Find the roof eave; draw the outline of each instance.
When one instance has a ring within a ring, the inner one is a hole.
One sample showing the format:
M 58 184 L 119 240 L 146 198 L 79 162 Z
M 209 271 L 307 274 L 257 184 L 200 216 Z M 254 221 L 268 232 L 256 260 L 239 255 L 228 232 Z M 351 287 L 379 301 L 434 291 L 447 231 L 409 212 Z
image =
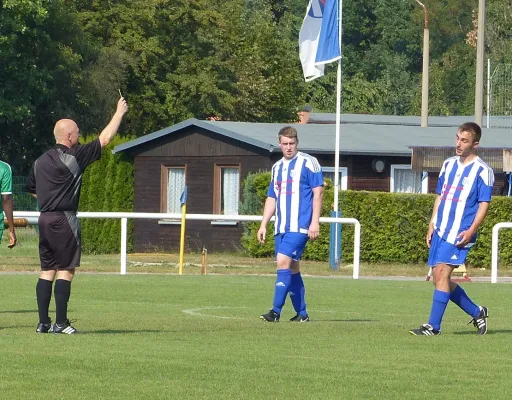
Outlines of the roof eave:
M 189 119 L 174 125 L 127 142 L 114 147 L 112 151 L 113 154 L 126 151 L 173 133 L 189 127 L 194 126 L 216 133 L 229 138 L 234 139 L 270 152 L 274 151 L 275 147 L 271 144 L 244 136 L 230 130 L 210 124 L 206 121 L 199 120 L 194 118 Z

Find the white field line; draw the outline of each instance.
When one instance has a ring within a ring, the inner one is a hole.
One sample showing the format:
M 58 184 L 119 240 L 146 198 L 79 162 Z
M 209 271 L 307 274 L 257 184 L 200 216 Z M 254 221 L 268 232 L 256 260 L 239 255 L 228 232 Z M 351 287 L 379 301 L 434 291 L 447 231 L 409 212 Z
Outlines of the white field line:
M 230 310 L 243 309 L 247 309 L 247 307 L 240 307 L 218 306 L 210 306 L 208 307 L 202 307 L 190 309 L 186 309 L 182 310 L 183 313 L 194 316 L 201 317 L 207 317 L 221 319 L 232 319 L 239 320 L 254 319 L 254 317 L 245 317 L 247 318 L 238 317 L 220 316 L 202 312 L 204 311 L 221 310 Z M 330 310 L 313 310 L 313 312 L 318 313 L 336 313 L 336 311 Z

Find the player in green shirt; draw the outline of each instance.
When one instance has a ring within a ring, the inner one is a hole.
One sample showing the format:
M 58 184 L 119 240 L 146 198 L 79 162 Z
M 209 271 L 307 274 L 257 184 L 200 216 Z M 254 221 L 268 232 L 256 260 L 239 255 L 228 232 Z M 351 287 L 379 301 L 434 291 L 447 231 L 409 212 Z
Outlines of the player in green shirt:
M 8 222 L 10 237 L 8 247 L 11 248 L 15 246 L 17 241 L 15 231 L 13 213 L 12 190 L 12 172 L 11 167 L 6 163 L 0 160 L 0 191 L 2 199 L 0 206 L 0 214 L 3 216 L 0 219 L 0 242 L 2 238 L 4 227 L 4 212 Z

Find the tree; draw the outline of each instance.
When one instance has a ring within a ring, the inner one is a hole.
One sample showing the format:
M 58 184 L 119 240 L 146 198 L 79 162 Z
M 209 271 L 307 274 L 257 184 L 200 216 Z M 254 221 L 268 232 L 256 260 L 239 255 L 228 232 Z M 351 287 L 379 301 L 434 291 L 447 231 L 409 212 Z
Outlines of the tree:
M 486 2 L 486 16 L 485 33 L 486 49 L 485 47 L 486 56 L 492 60 L 492 64 L 505 63 L 512 63 L 512 45 L 510 38 L 512 35 L 512 3 L 508 0 L 496 0 L 491 2 Z M 467 43 L 473 47 L 476 47 L 477 32 L 478 26 L 478 8 L 473 8 L 473 29 L 467 33 Z
M 132 108 L 126 122 L 128 129 L 139 136 L 192 117 L 203 119 L 213 116 L 233 120 L 262 121 L 286 121 L 296 118 L 296 107 L 301 94 L 300 64 L 296 55 L 296 38 L 292 41 L 288 13 L 280 15 L 279 24 L 273 19 L 273 10 L 266 1 L 238 0 L 231 1 L 183 0 L 126 0 L 112 3 L 78 1 L 79 17 L 89 34 L 93 35 L 106 54 L 120 52 L 125 55 L 125 62 L 119 63 L 118 80 L 124 83 L 127 98 Z M 104 74 L 90 75 L 92 86 L 105 87 L 99 83 Z
M 80 66 L 83 38 L 73 13 L 68 14 L 68 10 L 63 1 L 49 1 L 7 0 L 3 2 L 0 14 L 0 61 L 3 66 L 0 71 L 0 156 L 11 163 L 15 174 L 24 174 L 38 155 L 54 141 L 51 131 L 55 118 L 76 115 L 81 79 Z

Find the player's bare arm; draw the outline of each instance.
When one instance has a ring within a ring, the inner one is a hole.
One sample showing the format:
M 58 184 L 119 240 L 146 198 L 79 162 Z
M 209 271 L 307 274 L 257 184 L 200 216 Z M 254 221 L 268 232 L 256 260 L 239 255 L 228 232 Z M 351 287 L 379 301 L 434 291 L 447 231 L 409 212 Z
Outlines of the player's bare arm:
M 257 234 L 258 241 L 262 244 L 266 243 L 265 242 L 266 234 L 266 226 L 274 214 L 276 206 L 276 199 L 268 196 L 265 202 L 263 214 L 263 218 L 258 231 Z
M 457 243 L 457 247 L 464 247 L 468 243 L 469 243 L 472 238 L 476 233 L 479 227 L 483 221 L 487 213 L 489 206 L 489 202 L 481 202 L 478 209 L 477 213 L 473 222 L 469 229 L 460 233 L 456 238 L 460 239 Z
M 102 131 L 99 136 L 100 143 L 102 148 L 108 145 L 116 134 L 121 122 L 123 117 L 128 110 L 128 106 L 126 101 L 122 96 L 118 102 L 116 111 L 114 115 L 108 125 Z
M 318 238 L 320 228 L 319 219 L 321 215 L 322 202 L 323 198 L 323 192 L 324 190 L 323 186 L 320 186 L 312 189 L 313 193 L 313 206 L 312 221 L 310 226 L 308 230 L 308 235 L 311 240 L 314 240 Z
M 13 211 L 12 194 L 2 194 L 2 203 L 8 223 L 9 227 L 9 237 L 10 235 L 9 241 L 8 248 L 12 248 L 16 245 L 17 241 L 14 224 Z

